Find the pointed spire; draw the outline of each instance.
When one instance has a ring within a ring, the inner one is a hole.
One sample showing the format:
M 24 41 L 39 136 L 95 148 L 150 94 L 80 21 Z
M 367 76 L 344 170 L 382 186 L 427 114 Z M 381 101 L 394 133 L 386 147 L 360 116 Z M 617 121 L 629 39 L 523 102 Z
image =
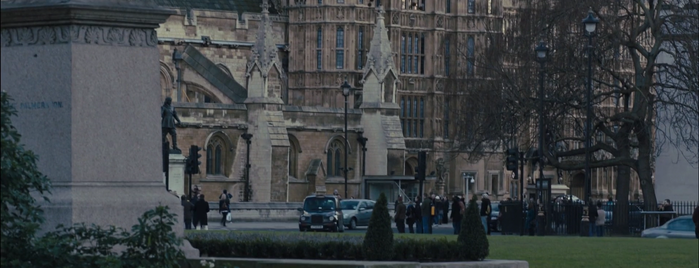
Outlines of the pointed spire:
M 383 81 L 390 71 L 394 73 L 392 75 L 396 76 L 393 57 L 394 55 L 391 48 L 391 44 L 388 37 L 388 31 L 385 25 L 383 13 L 385 13 L 382 6 L 377 6 L 376 10 L 377 14 L 373 32 L 373 36 L 370 42 L 370 49 L 367 58 L 367 63 L 363 71 L 362 80 L 365 80 L 368 74 L 372 72 L 376 75 L 379 81 Z
M 275 65 L 283 77 L 281 65 L 277 56 L 277 47 L 273 27 L 273 23 L 269 16 L 268 8 L 270 7 L 268 0 L 263 0 L 260 6 L 262 9 L 262 17 L 256 36 L 256 41 L 251 50 L 252 54 L 247 64 L 246 76 L 249 77 L 256 64 L 264 78 L 267 76 L 271 68 Z

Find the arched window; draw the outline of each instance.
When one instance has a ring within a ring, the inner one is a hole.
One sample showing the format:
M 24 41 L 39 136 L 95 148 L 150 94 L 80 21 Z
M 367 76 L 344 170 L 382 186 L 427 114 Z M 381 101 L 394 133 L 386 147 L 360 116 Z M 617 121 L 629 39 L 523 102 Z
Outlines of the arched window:
M 334 140 L 330 145 L 327 151 L 327 170 L 328 176 L 342 176 L 342 162 L 344 155 L 344 149 L 343 144 L 338 140 Z
M 468 4 L 467 8 L 468 8 L 467 12 L 470 14 L 476 13 L 475 12 L 475 0 L 468 0 Z
M 210 140 L 206 147 L 206 175 L 216 175 L 227 176 L 226 164 L 229 156 L 229 152 L 228 145 L 220 135 L 221 134 L 215 134 Z
M 299 167 L 298 158 L 298 154 L 302 152 L 301 151 L 300 145 L 298 141 L 294 136 L 290 135 L 288 135 L 289 137 L 289 141 L 290 145 L 289 150 L 289 156 L 288 160 L 289 168 L 288 167 L 290 177 L 298 178 L 298 165 Z
M 344 30 L 341 26 L 337 28 L 336 35 L 336 69 L 343 69 L 344 67 Z

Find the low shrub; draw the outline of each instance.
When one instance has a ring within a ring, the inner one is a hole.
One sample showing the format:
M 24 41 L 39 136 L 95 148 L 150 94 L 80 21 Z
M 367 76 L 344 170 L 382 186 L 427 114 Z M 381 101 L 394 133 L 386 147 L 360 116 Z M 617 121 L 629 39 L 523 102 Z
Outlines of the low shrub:
M 461 224 L 462 224 L 460 232 L 457 239 L 459 247 L 463 249 L 459 252 L 465 260 L 479 261 L 485 259 L 489 254 L 489 245 L 485 230 L 481 221 L 476 203 L 478 198 L 474 195 L 467 208 Z
M 393 232 L 391 226 L 391 218 L 388 211 L 387 204 L 387 198 L 382 192 L 375 205 L 369 222 L 369 226 L 365 235 L 362 247 L 364 255 L 367 260 L 391 260 L 393 256 L 394 245 Z
M 368 260 L 363 253 L 363 238 L 358 236 L 316 235 L 311 236 L 302 234 L 249 233 L 229 232 L 225 233 L 215 232 L 195 232 L 185 234 L 192 246 L 199 249 L 201 254 L 205 254 L 211 257 L 256 258 L 276 258 L 330 260 Z M 464 261 L 463 255 L 458 253 L 462 249 L 457 241 L 450 241 L 444 238 L 432 240 L 425 239 L 421 240 L 408 238 L 395 238 L 393 244 L 392 257 L 385 260 L 415 261 L 428 262 Z

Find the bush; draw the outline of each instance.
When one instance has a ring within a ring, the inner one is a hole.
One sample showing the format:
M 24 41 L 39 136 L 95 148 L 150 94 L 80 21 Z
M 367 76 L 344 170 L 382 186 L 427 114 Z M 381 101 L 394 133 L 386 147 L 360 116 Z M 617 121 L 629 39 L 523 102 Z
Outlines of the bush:
M 275 233 L 207 232 L 188 232 L 186 238 L 191 242 L 192 246 L 199 249 L 201 254 L 205 254 L 210 257 L 251 258 L 276 258 L 299 259 L 332 260 L 368 260 L 363 253 L 363 240 L 360 236 L 338 235 L 279 234 Z M 433 262 L 458 261 L 466 260 L 458 253 L 462 249 L 457 241 L 449 241 L 445 238 L 432 240 L 419 240 L 408 238 L 396 238 L 393 244 L 393 257 L 385 260 Z
M 483 227 L 476 202 L 477 202 L 477 198 L 475 194 L 469 203 L 462 221 L 461 231 L 458 236 L 457 240 L 462 250 L 459 251 L 463 258 L 467 260 L 478 261 L 485 259 L 489 254 L 489 244 L 487 239 L 485 230 Z
M 41 223 L 44 223 L 43 212 L 30 193 L 34 192 L 40 195 L 50 192 L 50 182 L 47 177 L 39 172 L 36 163 L 37 157 L 31 150 L 25 150 L 24 146 L 20 141 L 21 135 L 12 125 L 11 117 L 17 115 L 17 111 L 11 103 L 12 99 L 4 90 L 1 94 L 1 146 L 0 189 L 0 198 L 1 202 L 0 215 L 1 226 L 0 251 L 0 267 L 22 267 L 21 261 L 14 257 L 31 251 L 32 240 Z
M 363 243 L 362 248 L 364 255 L 367 260 L 391 260 L 393 255 L 393 231 L 391 227 L 391 218 L 388 211 L 387 204 L 387 200 L 385 195 L 382 193 L 377 201 L 372 213 L 367 231 Z

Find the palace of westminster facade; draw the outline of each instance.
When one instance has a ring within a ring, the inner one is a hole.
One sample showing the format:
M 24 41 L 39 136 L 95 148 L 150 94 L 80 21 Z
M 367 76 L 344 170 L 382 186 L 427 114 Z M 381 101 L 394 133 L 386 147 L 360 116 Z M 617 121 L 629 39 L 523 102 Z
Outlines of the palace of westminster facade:
M 441 194 L 490 193 L 491 199 L 520 198 L 519 184 L 505 168 L 503 152 L 493 152 L 477 161 L 469 161 L 464 157 L 444 152 L 449 143 L 448 120 L 445 116 L 445 80 L 450 72 L 464 70 L 474 79 L 479 74 L 471 62 L 488 44 L 487 34 L 501 34 L 507 30 L 503 25 L 517 13 L 516 0 L 156 0 L 157 4 L 176 11 L 157 31 L 159 40 L 162 98 L 170 96 L 182 122 L 178 127 L 178 145 L 185 153 L 191 144 L 203 148 L 201 174 L 195 174 L 193 180 L 210 199 L 226 189 L 233 194 L 235 200 L 243 200 L 246 161 L 249 153 L 251 202 L 298 202 L 324 185 L 329 193 L 336 188 L 344 196 L 346 170 L 348 179 L 347 196 L 375 199 L 382 191 L 392 200 L 402 193 L 412 200 L 417 194 L 417 183 L 413 180 L 419 151 L 427 151 L 427 178 L 424 191 Z M 544 174 L 582 198 L 582 172 L 562 172 L 547 168 Z M 613 193 L 612 169 L 593 174 L 593 198 L 602 198 Z M 340 87 L 346 79 L 353 89 L 346 98 Z M 243 133 L 253 134 L 248 152 Z M 528 164 L 524 174 L 533 174 L 533 168 Z M 344 139 L 346 119 L 348 138 Z M 345 154 L 349 168 L 344 170 Z M 349 107 L 345 114 L 345 98 Z M 361 137 L 368 139 L 362 145 Z

